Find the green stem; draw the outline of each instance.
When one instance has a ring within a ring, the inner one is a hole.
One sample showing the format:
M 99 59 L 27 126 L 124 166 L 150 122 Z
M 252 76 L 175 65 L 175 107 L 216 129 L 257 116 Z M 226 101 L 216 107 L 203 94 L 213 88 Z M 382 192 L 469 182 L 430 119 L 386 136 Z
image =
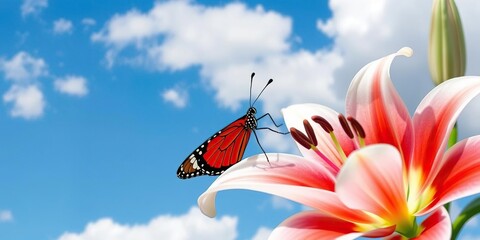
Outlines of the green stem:
M 451 239 L 454 240 L 457 238 L 460 231 L 466 222 L 477 214 L 480 213 L 480 197 L 478 197 L 472 201 L 466 206 L 455 220 L 452 225 L 452 234 Z

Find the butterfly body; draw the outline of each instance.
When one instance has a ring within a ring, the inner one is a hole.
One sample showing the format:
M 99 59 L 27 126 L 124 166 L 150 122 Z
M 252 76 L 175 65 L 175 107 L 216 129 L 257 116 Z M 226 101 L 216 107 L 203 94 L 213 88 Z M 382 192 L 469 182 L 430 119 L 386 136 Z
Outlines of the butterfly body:
M 255 73 L 252 73 L 250 79 L 250 102 L 249 107 L 245 115 L 232 122 L 222 129 L 214 134 L 204 142 L 187 157 L 178 168 L 177 173 L 177 178 L 186 179 L 203 175 L 219 175 L 235 164 L 239 162 L 242 158 L 250 138 L 252 131 L 259 146 L 269 162 L 268 157 L 259 141 L 255 130 L 269 130 L 281 134 L 288 134 L 288 132 L 284 133 L 267 127 L 257 127 L 257 121 L 267 116 L 269 117 L 273 124 L 277 127 L 282 126 L 275 123 L 271 115 L 267 113 L 257 118 L 255 116 L 257 112 L 253 106 L 267 86 L 273 82 L 273 79 L 270 79 L 252 103 L 252 84 Z
M 232 122 L 222 129 L 214 134 L 204 142 L 187 157 L 180 166 L 177 171 L 177 176 L 182 179 L 187 179 L 193 177 L 204 175 L 219 175 L 242 159 L 245 150 L 251 134 L 257 127 L 256 110 L 254 107 L 250 107 L 245 115 Z

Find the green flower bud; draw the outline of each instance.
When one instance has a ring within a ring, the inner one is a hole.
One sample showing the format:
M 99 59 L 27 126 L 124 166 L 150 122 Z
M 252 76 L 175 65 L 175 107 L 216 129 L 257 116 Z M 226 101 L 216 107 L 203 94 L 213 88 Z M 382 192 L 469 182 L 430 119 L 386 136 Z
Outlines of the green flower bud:
M 457 8 L 455 4 L 454 0 L 434 0 L 433 11 L 431 20 L 431 24 L 429 44 L 429 63 L 430 71 L 433 81 L 437 85 L 451 78 L 465 75 L 466 58 L 465 43 L 461 21 Z

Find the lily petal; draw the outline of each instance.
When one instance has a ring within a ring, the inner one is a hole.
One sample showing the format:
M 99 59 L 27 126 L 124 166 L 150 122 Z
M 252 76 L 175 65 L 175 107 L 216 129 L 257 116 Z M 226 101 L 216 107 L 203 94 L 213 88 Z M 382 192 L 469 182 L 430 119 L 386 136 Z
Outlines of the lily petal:
M 406 164 L 410 161 L 411 156 L 413 149 L 413 130 L 410 116 L 407 108 L 395 88 L 390 78 L 390 66 L 394 58 L 398 56 L 405 56 L 410 57 L 413 51 L 409 48 L 402 48 L 396 53 L 392 54 L 370 63 L 361 69 L 356 75 L 352 81 L 347 93 L 346 102 L 346 113 L 357 119 L 364 128 L 366 135 L 365 140 L 366 144 L 382 143 L 388 143 L 398 148 Z
M 436 192 L 433 198 L 434 200 L 431 204 L 417 214 L 424 214 L 440 206 L 457 199 L 475 194 L 480 192 L 480 150 L 480 137 L 479 135 L 462 140 L 452 147 L 447 152 L 442 163 L 441 169 L 433 181 L 431 189 Z
M 331 161 L 339 167 L 342 165 L 343 161 L 333 142 L 333 141 L 329 133 L 325 132 L 320 126 L 320 125 L 312 121 L 311 116 L 320 116 L 324 118 L 332 125 L 335 134 L 343 150 L 347 156 L 355 149 L 354 143 L 346 134 L 343 130 L 338 119 L 339 113 L 334 110 L 324 106 L 316 104 L 296 104 L 283 109 L 282 110 L 286 126 L 290 129 L 292 127 L 296 128 L 304 132 L 303 120 L 307 120 L 311 123 L 318 141 L 317 149 L 321 152 Z M 316 159 L 323 163 L 325 162 L 316 154 L 313 151 L 305 149 L 302 145 L 296 143 L 303 156 L 308 159 Z
M 353 223 L 329 216 L 317 211 L 305 211 L 289 218 L 280 224 L 272 233 L 269 238 L 269 240 L 284 239 L 293 239 L 291 240 L 300 239 L 304 240 L 315 239 L 340 239 L 344 240 L 349 239 L 355 239 L 362 236 L 377 237 L 388 236 L 395 230 L 395 226 L 378 229 L 368 232 L 358 232 L 362 228 Z
M 433 213 L 427 218 L 422 222 L 421 227 L 424 228 L 420 236 L 413 239 L 418 240 L 433 240 L 446 239 L 444 240 L 450 239 L 452 230 L 451 229 L 451 221 L 448 213 L 444 207 L 441 207 Z
M 416 174 L 421 173 L 419 182 L 412 184 L 427 186 L 432 181 L 442 165 L 441 160 L 443 157 L 449 136 L 458 116 L 468 102 L 480 93 L 480 77 L 474 77 L 470 76 L 455 78 L 447 81 L 441 84 L 428 93 L 419 105 L 413 117 L 413 121 L 415 132 L 415 150 L 411 167 L 416 171 L 411 171 Z M 418 179 L 418 176 L 414 178 Z
M 202 212 L 209 217 L 213 217 L 216 215 L 215 204 L 216 192 L 231 189 L 244 189 L 258 191 L 276 195 L 295 201 L 315 209 L 320 209 L 331 215 L 358 222 L 371 222 L 375 220 L 361 211 L 349 209 L 341 202 L 333 191 L 335 179 L 331 172 L 318 162 L 312 161 L 307 161 L 303 158 L 297 156 L 285 154 L 269 154 L 270 164 L 264 155 L 257 155 L 244 160 L 230 168 L 219 177 L 212 184 L 198 199 L 198 204 Z
M 347 160 L 337 177 L 336 191 L 341 201 L 351 208 L 363 210 L 376 214 L 389 222 L 397 223 L 407 218 L 408 211 L 404 186 L 402 170 L 402 160 L 399 151 L 393 146 L 386 144 L 375 144 L 363 148 L 352 153 Z

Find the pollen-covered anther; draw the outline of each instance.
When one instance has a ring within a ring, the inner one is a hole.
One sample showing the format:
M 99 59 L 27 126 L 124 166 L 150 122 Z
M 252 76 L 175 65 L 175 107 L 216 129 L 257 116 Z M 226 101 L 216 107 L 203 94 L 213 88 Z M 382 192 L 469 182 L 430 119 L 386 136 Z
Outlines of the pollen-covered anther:
M 323 128 L 325 132 L 330 133 L 334 130 L 331 124 L 324 118 L 316 115 L 311 117 L 312 120 L 317 123 Z
M 353 128 L 356 133 L 358 137 L 363 138 L 367 137 L 366 136 L 366 134 L 362 126 L 354 117 L 350 116 L 346 119 L 350 122 L 351 127 Z
M 339 114 L 338 119 L 339 117 L 339 121 L 344 131 L 347 135 L 349 138 L 353 139 L 354 137 L 354 136 L 349 124 L 348 124 L 347 120 L 344 116 L 343 114 Z
M 306 131 L 308 137 L 311 141 L 314 146 L 317 146 L 318 144 L 317 137 L 316 139 L 315 133 L 311 125 L 307 119 L 303 120 L 304 127 Z
M 337 166 L 320 151 L 317 147 L 318 142 L 313 129 L 308 120 L 304 120 L 303 122 L 307 135 L 297 129 L 293 127 L 290 128 L 290 132 L 295 141 L 307 149 L 310 150 L 314 151 L 324 162 L 330 166 L 333 171 L 337 172 L 339 171 L 339 167 Z
M 308 137 L 303 133 L 297 129 L 292 127 L 290 130 L 291 135 L 297 143 L 301 144 L 301 145 L 307 149 L 311 149 L 312 147 L 312 142 L 309 137 Z

